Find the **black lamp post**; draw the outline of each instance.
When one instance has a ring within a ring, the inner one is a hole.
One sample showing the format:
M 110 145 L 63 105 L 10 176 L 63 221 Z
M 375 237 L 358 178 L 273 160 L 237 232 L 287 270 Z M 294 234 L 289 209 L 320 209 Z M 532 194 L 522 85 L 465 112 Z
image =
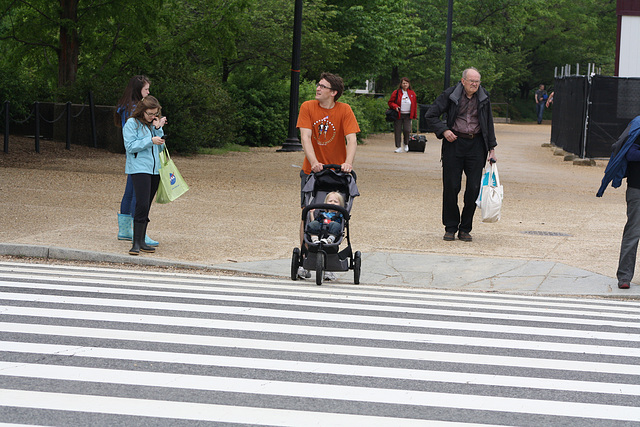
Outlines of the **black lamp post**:
M 444 87 L 445 91 L 450 85 L 451 54 L 452 23 L 453 7 L 453 0 L 449 0 L 448 5 L 447 25 L 446 42 L 445 65 Z
M 295 0 L 292 60 L 290 93 L 289 116 L 289 125 L 288 136 L 281 149 L 276 150 L 285 152 L 298 151 L 304 150 L 297 135 L 297 130 L 296 126 L 298 110 L 299 88 L 299 83 L 301 60 L 300 61 L 301 39 L 302 15 L 302 8 L 303 4 L 302 0 Z

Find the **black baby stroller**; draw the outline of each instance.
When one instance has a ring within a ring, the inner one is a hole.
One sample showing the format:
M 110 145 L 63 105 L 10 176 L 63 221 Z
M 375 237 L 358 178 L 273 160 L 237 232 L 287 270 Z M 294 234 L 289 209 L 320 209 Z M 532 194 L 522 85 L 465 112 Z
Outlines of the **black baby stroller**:
M 322 285 L 325 271 L 347 271 L 352 268 L 354 272 L 354 283 L 359 285 L 361 268 L 361 255 L 360 251 L 352 252 L 349 234 L 349 225 L 350 213 L 354 197 L 360 196 L 356 185 L 356 174 L 341 172 L 341 165 L 329 164 L 320 172 L 311 174 L 303 189 L 305 206 L 302 212 L 302 219 L 305 232 L 311 219 L 310 212 L 315 209 L 332 210 L 341 213 L 343 217 L 341 231 L 333 243 L 325 243 L 322 239 L 317 242 L 311 241 L 309 234 L 304 232 L 304 243 L 301 248 L 294 248 L 292 257 L 291 270 L 291 280 L 297 280 L 299 267 L 316 272 L 316 285 Z M 345 207 L 323 203 L 327 194 L 336 190 L 344 197 Z M 348 245 L 341 251 L 339 247 L 345 238 Z M 325 237 L 327 231 L 324 226 L 319 237 Z

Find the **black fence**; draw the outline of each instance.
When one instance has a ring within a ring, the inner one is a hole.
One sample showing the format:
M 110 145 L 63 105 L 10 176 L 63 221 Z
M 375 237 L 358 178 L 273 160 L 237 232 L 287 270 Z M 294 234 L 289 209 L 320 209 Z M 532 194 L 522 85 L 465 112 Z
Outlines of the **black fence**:
M 551 142 L 569 152 L 584 158 L 609 157 L 611 153 L 611 146 L 633 118 L 640 115 L 640 78 L 624 78 L 595 75 L 591 77 L 585 76 L 569 76 L 555 79 L 552 120 Z
M 34 136 L 34 150 L 40 154 L 40 139 L 46 139 L 66 141 L 66 149 L 70 149 L 72 144 L 90 146 L 96 148 L 103 148 L 116 152 L 124 152 L 121 133 L 115 130 L 113 115 L 115 108 L 111 106 L 99 106 L 94 104 L 92 94 L 89 94 L 88 103 L 84 104 L 41 102 L 34 102 L 27 116 L 17 118 L 11 108 L 11 103 L 6 101 L 0 105 L 0 127 L 4 135 L 4 152 L 9 153 L 9 135 L 15 134 Z

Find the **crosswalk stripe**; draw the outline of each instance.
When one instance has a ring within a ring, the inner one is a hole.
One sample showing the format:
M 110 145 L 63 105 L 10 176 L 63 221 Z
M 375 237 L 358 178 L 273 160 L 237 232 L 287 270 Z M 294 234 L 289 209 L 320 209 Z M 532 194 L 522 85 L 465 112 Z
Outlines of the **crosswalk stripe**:
M 144 417 L 145 424 L 172 425 L 174 420 L 261 425 L 467 425 L 468 420 L 484 423 L 541 424 L 634 423 L 640 421 L 640 304 L 634 301 L 592 300 L 474 293 L 335 284 L 319 287 L 312 283 L 254 277 L 231 277 L 167 272 L 94 268 L 86 273 L 78 266 L 49 266 L 0 263 L 0 422 L 52 417 L 51 423 L 87 424 L 94 416 L 105 424 L 136 424 L 130 417 Z
M 182 402 L 74 394 L 0 389 L 0 402 L 6 406 L 41 409 L 98 413 L 200 421 L 253 424 L 251 425 L 308 426 L 341 426 L 368 425 L 396 427 L 400 424 L 410 426 L 424 426 L 424 420 L 415 420 L 404 418 L 398 418 L 292 410 Z M 445 423 L 451 426 L 455 423 Z
M 250 283 L 260 288 L 252 290 L 242 286 L 243 293 L 264 293 L 287 296 L 301 295 L 318 296 L 329 299 L 356 296 L 360 299 L 393 301 L 392 297 L 402 298 L 419 304 L 422 298 L 434 298 L 455 301 L 471 308 L 490 307 L 497 303 L 512 304 L 520 311 L 540 312 L 540 308 L 549 313 L 575 314 L 575 310 L 555 311 L 552 307 L 563 307 L 567 309 L 583 309 L 588 312 L 594 309 L 625 312 L 621 317 L 625 318 L 632 313 L 640 313 L 640 307 L 632 302 L 616 300 L 601 300 L 584 302 L 586 300 L 567 298 L 560 299 L 553 297 L 509 295 L 487 295 L 477 296 L 471 293 L 442 290 L 413 289 L 409 291 L 393 288 L 383 288 L 372 286 L 359 286 L 355 288 L 342 288 L 329 284 L 323 289 L 331 289 L 330 293 L 324 290 L 320 291 L 314 287 L 304 286 L 310 283 L 302 281 L 292 285 L 290 281 L 280 279 L 230 278 L 223 276 L 204 277 L 200 275 L 189 275 L 157 272 L 152 274 L 141 272 L 130 272 L 115 276 L 115 280 L 106 279 L 113 270 L 104 269 L 106 276 L 96 273 L 88 277 L 97 277 L 101 279 L 87 278 L 87 274 L 80 274 L 70 277 L 56 277 L 55 273 L 50 276 L 61 282 L 73 282 L 81 278 L 84 283 L 141 286 L 149 288 L 173 288 L 182 290 L 193 289 L 210 289 L 207 285 L 214 285 L 218 287 L 232 289 Z M 15 278 L 35 279 L 46 277 L 45 275 L 24 275 L 16 273 L 13 274 L 2 274 L 2 277 Z M 162 277 L 164 283 L 158 283 L 154 276 Z M 243 280 L 245 283 L 235 283 L 234 280 Z M 472 300 L 475 304 L 464 303 Z
M 503 314 L 494 312 L 484 313 L 476 311 L 472 312 L 452 309 L 418 308 L 403 306 L 384 305 L 386 306 L 356 303 L 329 302 L 322 300 L 322 306 L 326 308 L 351 309 L 366 311 L 412 314 L 424 314 L 489 319 L 501 319 L 543 322 L 554 322 L 578 325 L 591 325 L 621 327 L 625 328 L 634 327 L 640 329 L 640 323 L 634 322 L 640 319 L 640 315 L 620 314 L 613 314 L 608 317 L 620 317 L 628 321 L 618 321 L 606 319 L 593 319 L 558 317 L 554 317 L 541 314 L 536 316 L 530 315 Z M 139 289 L 97 287 L 91 286 L 70 286 L 46 284 L 38 284 L 38 290 L 82 292 L 94 292 L 106 295 L 114 294 L 136 296 L 174 297 L 184 299 L 196 299 L 250 303 L 286 304 L 292 306 L 308 307 L 318 306 L 318 301 L 296 300 L 281 298 L 255 296 L 249 297 L 238 295 L 230 295 L 173 291 L 147 291 Z M 0 282 L 0 286 L 11 288 L 24 288 L 24 282 Z M 573 315 L 580 315 L 591 316 L 593 312 L 572 312 Z M 493 309 L 500 308 L 494 305 Z M 207 290 L 201 287 L 201 291 Z M 393 304 L 394 300 L 388 303 Z
M 495 356 L 467 353 L 437 352 L 396 348 L 355 346 L 298 342 L 293 345 L 287 341 L 264 340 L 241 338 L 230 338 L 219 336 L 187 335 L 142 331 L 112 330 L 62 326 L 0 323 L 3 332 L 57 336 L 149 342 L 154 343 L 174 343 L 178 344 L 211 347 L 222 347 L 269 350 L 300 353 L 320 353 L 351 356 L 438 361 L 444 360 L 455 363 L 502 365 L 529 367 L 545 369 L 562 369 L 576 371 L 595 372 L 640 375 L 640 365 L 577 361 L 573 360 L 567 361 L 559 359 Z
M 381 366 L 369 366 L 285 360 L 280 360 L 186 353 L 173 353 L 141 350 L 118 349 L 95 347 L 83 347 L 64 345 L 23 343 L 0 341 L 1 351 L 64 356 L 71 355 L 75 357 L 128 360 L 153 363 L 177 363 L 191 365 L 282 371 L 321 374 L 344 375 L 377 378 L 390 378 L 420 381 L 430 381 L 455 383 L 569 391 L 591 393 L 604 393 L 640 396 L 640 385 L 631 384 L 570 380 L 554 378 L 541 378 L 459 372 L 446 372 L 421 369 L 393 368 Z M 14 375 L 10 370 L 2 370 L 0 375 Z
M 184 326 L 211 329 L 220 329 L 274 333 L 296 334 L 310 336 L 327 336 L 356 339 L 373 339 L 381 341 L 400 341 L 418 343 L 443 344 L 540 351 L 551 351 L 571 353 L 635 357 L 640 357 L 640 348 L 617 346 L 609 346 L 539 341 L 527 341 L 514 339 L 444 335 L 422 332 L 404 332 L 322 326 L 313 326 L 259 322 L 193 318 L 116 313 L 45 309 L 28 309 L 18 310 L 8 307 L 4 310 L 18 312 L 23 311 L 25 315 L 38 316 L 45 311 L 55 311 L 55 316 L 63 318 L 76 316 L 85 320 L 98 320 L 115 322 L 149 324 L 160 324 L 170 326 Z M 29 332 L 33 326 L 24 324 L 21 333 L 38 333 Z M 18 324 L 4 323 L 1 328 L 19 328 Z M 248 310 L 243 314 L 260 316 L 259 310 Z M 360 322 L 370 322 L 376 319 L 364 319 Z M 491 331 L 491 325 L 485 325 L 487 331 Z M 163 305 L 154 303 L 141 305 L 150 307 L 154 304 Z M 122 308 L 121 304 L 113 304 Z M 331 320 L 331 316 L 327 316 L 327 320 Z M 180 310 L 187 310 L 184 306 Z
M 73 381 L 82 381 L 125 385 L 178 388 L 245 393 L 258 393 L 262 395 L 275 395 L 302 398 L 344 400 L 439 407 L 453 407 L 458 409 L 489 410 L 507 412 L 518 412 L 577 417 L 588 417 L 624 421 L 640 421 L 640 408 L 635 407 L 578 403 L 490 396 L 476 396 L 420 391 L 386 389 L 324 384 L 311 384 L 296 382 L 208 376 L 203 376 L 135 371 L 135 377 L 131 371 L 49 365 L 0 363 L 0 371 L 3 375 Z

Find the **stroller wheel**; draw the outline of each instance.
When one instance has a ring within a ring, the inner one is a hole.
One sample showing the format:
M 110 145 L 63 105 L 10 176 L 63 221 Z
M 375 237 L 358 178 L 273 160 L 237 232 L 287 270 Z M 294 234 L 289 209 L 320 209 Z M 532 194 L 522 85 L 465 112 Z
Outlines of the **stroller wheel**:
M 318 252 L 316 256 L 316 284 L 318 285 L 322 285 L 324 274 L 323 270 L 324 268 L 324 260 L 325 256 L 323 252 Z
M 361 265 L 361 253 L 360 251 L 356 251 L 354 255 L 353 267 L 354 271 L 354 281 L 355 285 L 360 283 Z
M 297 278 L 298 269 L 300 265 L 300 249 L 298 248 L 294 248 L 291 263 L 291 279 L 295 281 L 298 277 Z

